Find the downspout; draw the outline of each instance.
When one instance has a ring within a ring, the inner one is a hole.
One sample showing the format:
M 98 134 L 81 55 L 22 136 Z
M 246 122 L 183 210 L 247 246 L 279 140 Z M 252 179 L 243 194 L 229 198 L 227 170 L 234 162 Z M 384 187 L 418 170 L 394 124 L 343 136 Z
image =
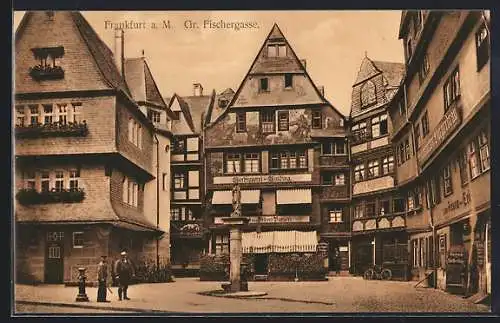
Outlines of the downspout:
M 160 215 L 159 209 L 160 205 L 159 200 L 159 185 L 160 181 L 159 162 L 159 141 L 156 133 L 154 133 L 154 137 L 156 144 L 156 179 L 157 177 L 156 184 L 156 226 L 159 231 L 159 213 Z M 156 243 L 156 262 L 157 270 L 159 267 L 160 260 L 159 251 L 159 236 L 157 236 Z

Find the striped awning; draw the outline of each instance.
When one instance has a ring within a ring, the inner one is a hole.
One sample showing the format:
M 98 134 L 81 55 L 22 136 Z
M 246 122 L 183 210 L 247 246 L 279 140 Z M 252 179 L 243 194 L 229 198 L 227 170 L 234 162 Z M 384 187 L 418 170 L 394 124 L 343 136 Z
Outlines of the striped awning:
M 242 245 L 243 253 L 269 253 L 274 252 L 278 253 L 295 252 L 315 252 L 318 242 L 316 231 L 270 231 L 268 232 L 244 232 L 242 235 Z
M 212 202 L 213 205 L 217 205 L 232 204 L 232 190 L 225 190 L 223 191 L 215 191 L 213 195 Z M 260 200 L 260 190 L 241 190 L 241 204 L 258 204 Z
M 277 205 L 292 204 L 312 204 L 312 196 L 311 189 L 283 189 L 281 190 L 277 190 Z

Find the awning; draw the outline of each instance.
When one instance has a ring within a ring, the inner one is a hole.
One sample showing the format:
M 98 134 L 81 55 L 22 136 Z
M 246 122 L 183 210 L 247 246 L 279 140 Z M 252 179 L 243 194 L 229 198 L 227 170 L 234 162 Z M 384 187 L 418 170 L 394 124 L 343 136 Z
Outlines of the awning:
M 274 252 L 278 253 L 295 252 L 316 252 L 316 248 L 318 243 L 317 236 L 315 231 L 271 231 L 267 232 L 244 232 L 242 235 L 242 245 L 243 253 L 269 253 Z
M 217 205 L 232 204 L 232 190 L 225 190 L 223 191 L 215 191 L 213 195 L 212 202 L 213 205 Z M 260 190 L 241 190 L 241 204 L 258 204 L 260 200 Z
M 312 196 L 311 189 L 284 189 L 282 190 L 277 190 L 277 205 L 292 204 L 312 204 Z

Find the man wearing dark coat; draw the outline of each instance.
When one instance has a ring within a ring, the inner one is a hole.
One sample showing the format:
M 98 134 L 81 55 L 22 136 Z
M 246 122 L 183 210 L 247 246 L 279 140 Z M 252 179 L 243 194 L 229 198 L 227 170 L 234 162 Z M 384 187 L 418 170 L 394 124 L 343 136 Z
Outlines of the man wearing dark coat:
M 98 281 L 97 303 L 98 302 L 108 302 L 110 301 L 106 300 L 107 294 L 107 285 L 108 271 L 107 256 L 101 256 L 101 260 L 98 265 L 97 275 Z
M 124 300 L 130 300 L 127 294 L 129 284 L 132 278 L 135 277 L 135 273 L 133 265 L 127 256 L 127 252 L 123 251 L 121 254 L 121 259 L 117 260 L 114 267 L 114 272 L 119 286 L 118 291 L 119 300 L 122 301 L 122 295 Z

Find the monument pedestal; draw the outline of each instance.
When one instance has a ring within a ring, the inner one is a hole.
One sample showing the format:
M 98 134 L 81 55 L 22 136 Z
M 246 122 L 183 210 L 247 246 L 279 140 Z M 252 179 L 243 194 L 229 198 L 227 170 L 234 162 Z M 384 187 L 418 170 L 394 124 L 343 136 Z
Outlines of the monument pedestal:
M 224 223 L 230 227 L 230 283 L 229 292 L 237 292 L 242 291 L 241 278 L 242 247 L 242 232 L 241 227 L 249 222 L 249 219 L 245 217 L 227 217 L 222 219 Z M 248 291 L 248 287 L 246 284 L 247 289 Z

